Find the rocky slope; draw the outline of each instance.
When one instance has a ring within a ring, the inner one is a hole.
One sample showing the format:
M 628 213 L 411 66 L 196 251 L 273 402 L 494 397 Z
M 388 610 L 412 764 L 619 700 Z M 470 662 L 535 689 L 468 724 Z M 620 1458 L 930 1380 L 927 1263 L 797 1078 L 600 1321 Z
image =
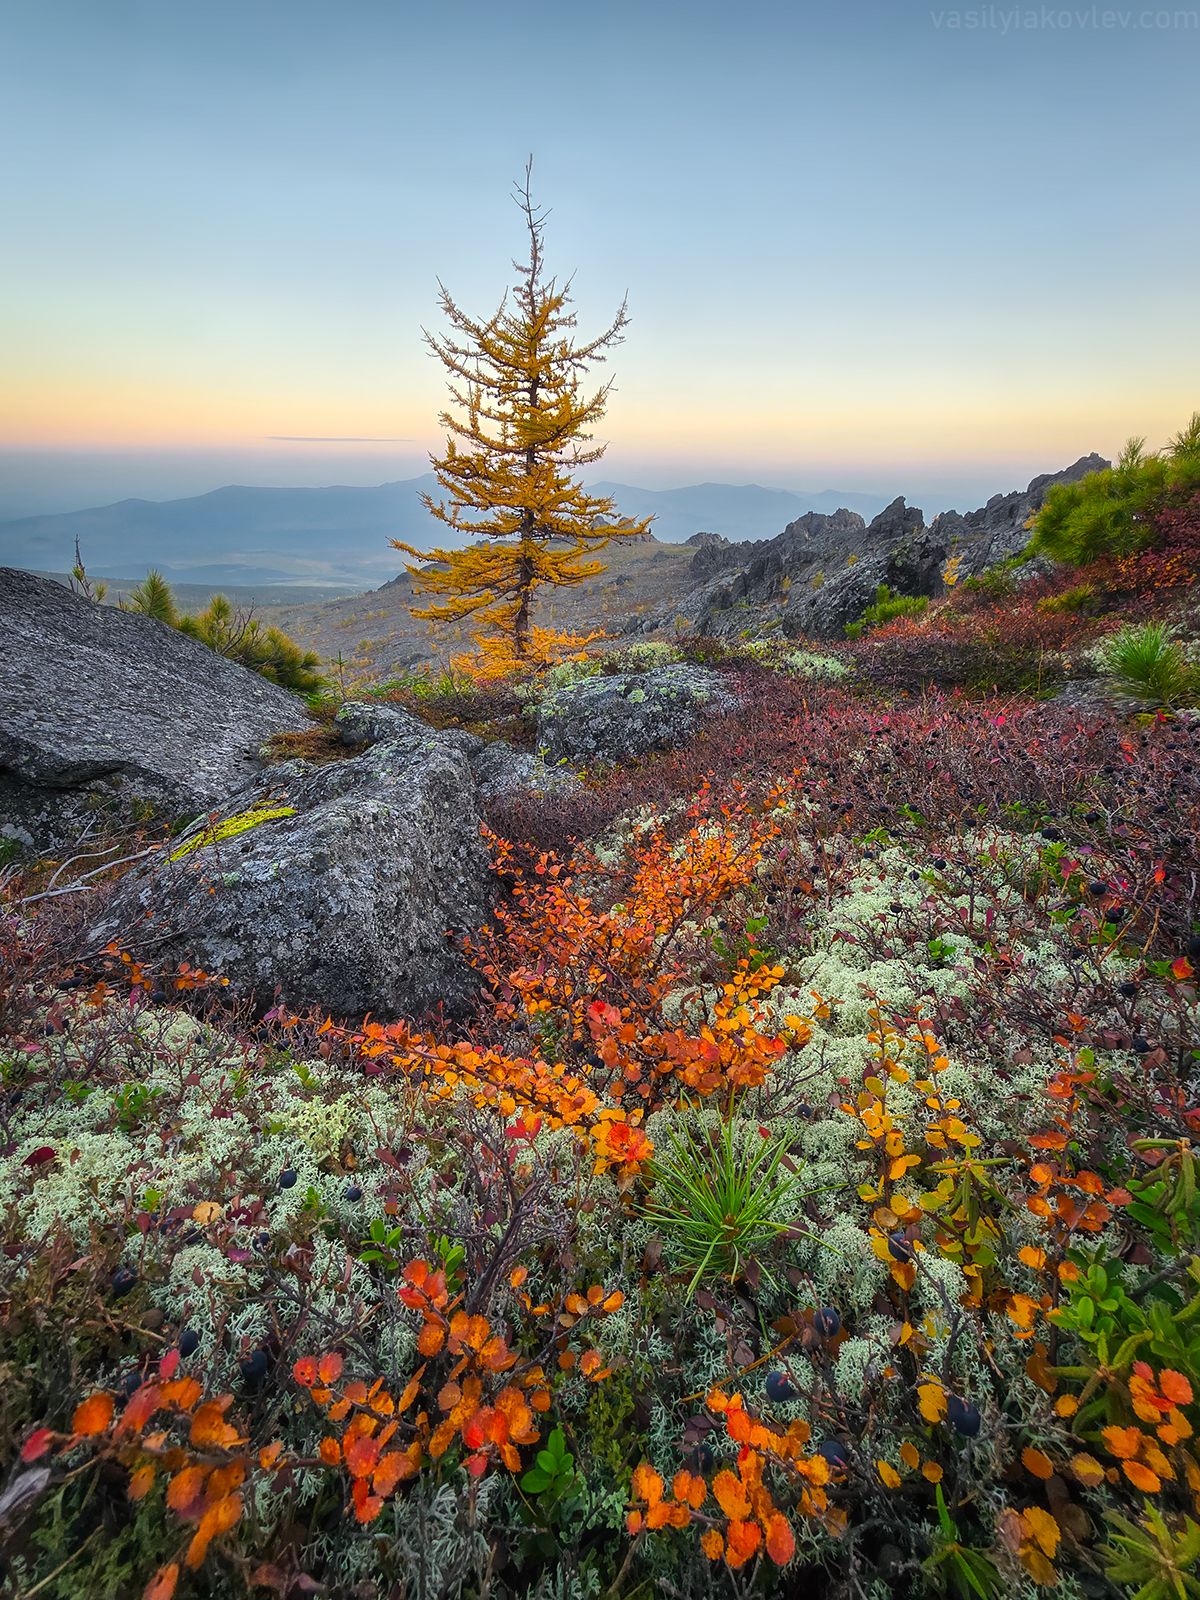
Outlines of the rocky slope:
M 868 524 L 857 514 L 842 507 L 830 516 L 810 511 L 772 540 L 734 544 L 711 534 L 698 534 L 690 542 L 698 547 L 690 565 L 694 589 L 668 613 L 665 608 L 628 620 L 626 632 L 651 632 L 682 620 L 705 635 L 730 636 L 767 623 L 790 637 L 838 638 L 874 599 L 878 585 L 885 582 L 892 594 L 933 597 L 945 591 L 948 564 L 955 563 L 950 576 L 962 579 L 981 572 L 1020 552 L 1029 538 L 1026 526 L 1052 484 L 1074 481 L 1111 464 L 1093 453 L 1058 473 L 1036 476 L 1025 489 L 992 497 L 984 507 L 962 515 L 954 510 L 939 514 L 927 528 L 921 511 L 898 497 Z

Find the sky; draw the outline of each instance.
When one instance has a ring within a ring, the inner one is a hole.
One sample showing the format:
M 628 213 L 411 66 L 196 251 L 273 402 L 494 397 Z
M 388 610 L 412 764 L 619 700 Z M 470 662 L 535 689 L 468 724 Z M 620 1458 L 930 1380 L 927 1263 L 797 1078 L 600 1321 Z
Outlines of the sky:
M 601 328 L 627 293 L 632 323 L 607 369 L 616 379 L 597 476 L 659 488 L 707 480 L 906 494 L 930 510 L 971 505 L 1094 450 L 1111 456 L 1131 433 L 1161 444 L 1200 404 L 1200 169 L 1194 159 L 1200 27 L 1195 11 L 925 6 L 910 0 L 686 0 L 529 0 L 518 12 L 489 0 L 337 0 L 0 0 L 0 518 L 68 510 L 134 495 L 164 499 L 230 484 L 374 483 L 420 474 L 439 443 L 444 381 L 420 334 L 438 326 L 438 279 L 471 311 L 493 310 L 524 242 L 510 187 L 532 152 L 551 268 L 573 279 L 581 332 Z

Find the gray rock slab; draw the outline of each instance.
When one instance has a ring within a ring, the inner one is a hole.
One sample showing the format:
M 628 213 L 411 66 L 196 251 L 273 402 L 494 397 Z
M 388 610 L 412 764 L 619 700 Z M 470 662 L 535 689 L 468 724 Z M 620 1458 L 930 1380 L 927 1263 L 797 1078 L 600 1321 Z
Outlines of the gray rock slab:
M 502 740 L 495 740 L 471 758 L 471 765 L 481 803 L 486 804 L 518 798 L 522 795 L 581 792 L 584 787 L 570 766 L 548 766 L 541 757 L 518 749 Z
M 303 702 L 264 677 L 222 657 L 164 623 L 87 600 L 59 584 L 13 568 L 0 568 L 0 635 L 4 642 L 4 671 L 0 675 L 0 821 L 16 821 L 50 837 L 79 810 L 82 794 L 138 799 L 166 816 L 196 814 L 218 803 L 260 769 L 259 746 L 274 734 L 308 725 Z
M 230 817 L 265 804 L 292 808 L 296 814 L 267 821 L 126 880 L 90 940 L 98 949 L 113 939 L 168 966 L 185 959 L 229 980 L 232 991 L 268 1004 L 278 989 L 285 1004 L 297 1008 L 316 1007 L 336 1017 L 420 1015 L 440 1002 L 453 1012 L 462 1008 L 476 988 L 476 976 L 461 952 L 461 936 L 486 922 L 499 887 L 483 839 L 474 783 L 466 755 L 455 743 L 422 726 L 421 733 L 376 744 L 362 755 L 305 772 L 300 762 L 276 770 L 228 801 L 222 812 Z

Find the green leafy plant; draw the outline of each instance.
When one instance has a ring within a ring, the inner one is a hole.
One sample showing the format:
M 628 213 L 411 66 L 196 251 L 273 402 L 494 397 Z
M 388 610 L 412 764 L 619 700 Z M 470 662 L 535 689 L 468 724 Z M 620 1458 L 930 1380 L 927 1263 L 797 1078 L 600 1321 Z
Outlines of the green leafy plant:
M 758 937 L 771 922 L 768 916 L 749 917 L 741 929 L 701 929 L 701 935 L 709 944 L 714 955 L 732 972 L 742 960 L 747 961 L 751 972 L 776 959 L 777 952 L 769 946 L 760 946 L 757 942 Z
M 115 1091 L 112 1098 L 118 1125 L 127 1131 L 132 1130 L 146 1113 L 151 1111 L 156 1101 L 163 1096 L 164 1090 L 160 1088 L 149 1088 L 143 1084 L 128 1084 Z
M 686 1269 L 692 1272 L 687 1294 L 693 1294 L 704 1275 L 710 1271 L 733 1280 L 757 1268 L 769 1282 L 774 1281 L 758 1262 L 758 1255 L 790 1224 L 781 1219 L 799 1187 L 796 1174 L 779 1177 L 779 1169 L 787 1157 L 788 1139 L 767 1139 L 758 1129 L 729 1116 L 716 1133 L 706 1130 L 697 1135 L 686 1122 L 670 1129 L 671 1154 L 656 1157 L 648 1164 L 657 1203 L 646 1212 L 647 1220 L 663 1228 L 674 1239 Z
M 1185 1141 L 1137 1140 L 1133 1147 L 1140 1155 L 1152 1151 L 1163 1152 L 1163 1156 L 1144 1178 L 1127 1180 L 1127 1187 L 1134 1198 L 1126 1213 L 1154 1236 L 1157 1245 L 1168 1255 L 1177 1255 L 1181 1248 L 1191 1250 L 1200 1242 L 1200 1196 L 1197 1185 L 1196 1159 Z
M 359 1258 L 365 1263 L 376 1263 L 384 1272 L 394 1272 L 399 1269 L 404 1248 L 404 1231 L 402 1226 L 389 1227 L 387 1223 L 379 1218 L 371 1222 L 365 1247 L 359 1250 Z
M 1180 645 L 1169 637 L 1165 625 L 1160 622 L 1148 622 L 1140 625 L 1123 628 L 1109 640 L 1103 651 L 1103 668 L 1117 692 L 1128 697 L 1172 706 L 1184 703 L 1200 691 L 1200 676 L 1190 665 Z
M 1145 1520 L 1140 1527 L 1113 1511 L 1105 1512 L 1106 1518 L 1115 1530 L 1110 1544 L 1102 1547 L 1100 1553 L 1106 1558 L 1106 1575 L 1111 1582 L 1128 1585 L 1134 1600 L 1184 1600 L 1190 1596 L 1200 1596 L 1200 1582 L 1191 1571 L 1200 1555 L 1200 1527 L 1189 1517 L 1184 1517 L 1183 1533 L 1175 1536 L 1159 1512 L 1147 1503 Z
M 537 1452 L 534 1466 L 520 1478 L 520 1489 L 534 1501 L 527 1500 L 520 1508 L 521 1522 L 535 1531 L 523 1541 L 527 1554 L 535 1554 L 546 1560 L 556 1560 L 564 1548 L 578 1545 L 596 1519 L 588 1514 L 587 1496 L 583 1479 L 576 1469 L 574 1454 L 567 1450 L 565 1433 L 557 1426 L 551 1432 L 544 1447 Z
M 948 1511 L 940 1482 L 935 1489 L 939 1520 L 939 1533 L 930 1556 L 923 1564 L 923 1568 L 938 1592 L 944 1593 L 948 1587 L 962 1597 L 978 1596 L 980 1600 L 990 1600 L 1000 1592 L 1000 1572 L 986 1552 L 962 1543 L 957 1525 Z
M 521 1487 L 524 1492 L 538 1496 L 546 1500 L 563 1498 L 576 1483 L 575 1456 L 566 1449 L 565 1435 L 560 1428 L 555 1428 L 550 1434 L 545 1448 L 538 1451 L 535 1466 L 524 1474 L 521 1480 Z
M 435 1242 L 433 1248 L 435 1255 L 441 1259 L 446 1277 L 448 1290 L 453 1294 L 461 1288 L 464 1281 L 465 1248 L 460 1244 L 456 1244 L 443 1234 Z

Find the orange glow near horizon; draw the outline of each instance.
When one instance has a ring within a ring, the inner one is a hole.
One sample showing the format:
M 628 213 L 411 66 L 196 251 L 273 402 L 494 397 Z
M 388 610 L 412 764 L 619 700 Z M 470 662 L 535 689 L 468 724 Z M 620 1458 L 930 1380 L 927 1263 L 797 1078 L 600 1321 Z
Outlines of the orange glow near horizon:
M 1149 394 L 1066 396 L 1014 405 L 1009 397 L 954 403 L 916 400 L 902 408 L 886 403 L 777 406 L 757 414 L 667 403 L 666 397 L 644 407 L 623 395 L 609 419 L 609 443 L 628 471 L 630 463 L 677 465 L 681 471 L 743 481 L 760 473 L 801 471 L 809 461 L 825 471 L 883 471 L 910 468 L 973 469 L 1020 460 L 1065 461 L 1092 449 L 1111 455 L 1131 433 L 1143 434 L 1154 448 L 1185 423 L 1196 403 L 1195 395 Z M 443 439 L 434 422 L 439 399 L 422 395 L 420 405 L 384 404 L 378 397 L 229 390 L 137 383 L 31 381 L 15 384 L 11 377 L 0 389 L 0 448 L 29 450 L 262 450 L 270 445 L 286 454 L 286 437 L 362 443 L 364 457 L 378 451 L 419 455 L 442 449 Z M 606 475 L 601 462 L 587 474 L 594 478 Z

